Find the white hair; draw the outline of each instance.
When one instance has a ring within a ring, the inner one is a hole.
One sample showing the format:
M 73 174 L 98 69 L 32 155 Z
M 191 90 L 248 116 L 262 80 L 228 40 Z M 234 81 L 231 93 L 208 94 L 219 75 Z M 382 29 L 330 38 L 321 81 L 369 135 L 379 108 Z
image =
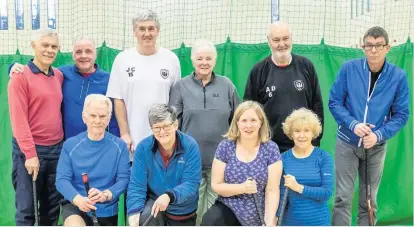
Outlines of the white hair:
M 34 30 L 32 34 L 31 41 L 33 42 L 38 41 L 43 37 L 49 36 L 52 37 L 56 37 L 58 41 L 59 44 L 60 42 L 59 35 L 56 30 L 47 28 L 43 29 Z
M 136 24 L 137 22 L 150 21 L 154 21 L 158 30 L 160 29 L 160 25 L 159 20 L 157 14 L 153 11 L 148 9 L 144 9 L 137 12 L 137 14 L 133 17 L 132 21 L 133 29 L 134 33 L 136 29 Z
M 73 41 L 73 45 L 75 45 L 77 42 L 82 41 L 87 41 L 91 42 L 95 47 L 95 43 L 94 39 L 88 36 L 83 35 L 81 36 L 80 36 L 74 39 L 76 40 Z
M 111 115 L 112 113 L 112 104 L 111 100 L 107 97 L 101 94 L 89 94 L 85 99 L 84 103 L 83 112 L 87 112 L 86 110 L 89 104 L 93 102 L 104 102 L 106 105 L 107 103 L 108 111 L 108 115 Z
M 271 33 L 272 28 L 274 27 L 283 26 L 287 27 L 289 31 L 289 35 L 292 36 L 292 30 L 290 26 L 287 22 L 281 21 L 276 21 L 272 23 L 268 26 L 268 28 L 266 36 L 268 37 Z
M 191 52 L 191 59 L 195 60 L 194 59 L 197 53 L 198 53 L 203 50 L 211 51 L 213 53 L 213 57 L 216 58 L 217 56 L 217 51 L 215 46 L 212 42 L 207 40 L 201 39 L 202 40 L 198 40 L 193 44 Z

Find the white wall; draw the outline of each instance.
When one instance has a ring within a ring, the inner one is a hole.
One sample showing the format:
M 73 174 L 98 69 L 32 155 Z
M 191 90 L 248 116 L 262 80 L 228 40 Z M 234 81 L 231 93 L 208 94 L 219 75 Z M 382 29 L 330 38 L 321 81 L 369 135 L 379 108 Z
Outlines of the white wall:
M 217 44 L 225 42 L 228 35 L 233 42 L 244 43 L 261 43 L 266 41 L 266 30 L 270 20 L 270 0 L 151 0 L 145 1 L 127 0 L 57 0 L 57 28 L 62 37 L 62 52 L 71 51 L 72 41 L 75 37 L 82 35 L 91 35 L 99 46 L 105 40 L 108 46 L 118 49 L 134 46 L 135 40 L 132 33 L 131 19 L 138 8 L 150 8 L 155 10 L 161 18 L 161 35 L 159 41 L 160 45 L 171 49 L 178 48 L 181 44 L 190 45 L 195 39 L 202 38 L 210 39 Z M 377 25 L 383 26 L 388 32 L 393 45 L 404 43 L 409 35 L 414 39 L 414 0 L 371 0 L 371 10 L 351 19 L 351 0 L 280 0 L 280 18 L 289 22 L 292 26 L 294 33 L 294 42 L 302 44 L 318 44 L 323 36 L 327 44 L 336 46 L 353 47 L 359 46 L 361 37 L 368 28 Z M 16 31 L 15 26 L 14 0 L 0 0 L 8 2 L 9 30 L 0 31 L 0 54 L 13 54 L 18 47 L 21 53 L 31 54 L 29 42 L 31 33 L 30 6 L 30 0 L 24 0 L 25 6 L 25 29 Z M 46 0 L 40 0 L 41 15 L 41 27 L 47 27 L 47 17 Z

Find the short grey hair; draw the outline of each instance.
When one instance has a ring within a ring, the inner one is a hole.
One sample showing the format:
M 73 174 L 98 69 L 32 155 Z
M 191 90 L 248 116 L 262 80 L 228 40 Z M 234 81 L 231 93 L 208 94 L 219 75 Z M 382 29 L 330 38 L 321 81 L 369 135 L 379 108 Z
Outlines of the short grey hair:
M 40 29 L 33 31 L 32 35 L 31 36 L 31 41 L 34 42 L 38 41 L 43 37 L 49 36 L 50 37 L 56 37 L 58 41 L 59 45 L 60 43 L 60 39 L 59 35 L 57 31 L 53 29 L 46 28 L 44 29 Z
M 366 38 L 370 36 L 376 39 L 380 37 L 383 37 L 385 41 L 385 45 L 388 45 L 389 43 L 389 38 L 388 34 L 384 28 L 377 26 L 370 28 L 364 35 L 363 40 L 365 44 L 365 42 Z
M 195 60 L 194 59 L 197 53 L 198 53 L 202 50 L 207 50 L 213 52 L 214 58 L 218 57 L 217 56 L 217 51 L 215 46 L 211 41 L 200 39 L 202 40 L 197 40 L 193 45 L 191 51 L 191 59 Z
M 160 25 L 159 20 L 157 14 L 153 11 L 149 9 L 143 9 L 145 10 L 141 10 L 133 17 L 132 21 L 133 29 L 134 33 L 136 29 L 136 24 L 137 22 L 150 21 L 154 21 L 158 30 L 160 29 Z
M 107 104 L 108 115 L 111 115 L 112 113 L 112 103 L 110 99 L 104 95 L 100 94 L 89 94 L 85 99 L 83 108 L 83 112 L 87 112 L 86 110 L 90 103 L 95 102 L 103 102 L 106 104 Z
M 292 38 L 292 34 L 293 32 L 290 26 L 287 22 L 281 21 L 276 21 L 272 23 L 268 26 L 267 34 L 266 35 L 268 38 L 271 32 L 272 27 L 284 26 L 288 27 L 289 33 L 289 34 Z
M 74 46 L 77 42 L 82 41 L 87 41 L 91 42 L 95 47 L 95 43 L 94 39 L 88 36 L 84 35 L 80 36 L 74 39 L 73 44 Z
M 175 107 L 164 104 L 155 104 L 150 107 L 150 109 L 148 115 L 150 126 L 152 126 L 157 123 L 165 121 L 175 122 L 177 119 L 177 112 L 175 108 Z

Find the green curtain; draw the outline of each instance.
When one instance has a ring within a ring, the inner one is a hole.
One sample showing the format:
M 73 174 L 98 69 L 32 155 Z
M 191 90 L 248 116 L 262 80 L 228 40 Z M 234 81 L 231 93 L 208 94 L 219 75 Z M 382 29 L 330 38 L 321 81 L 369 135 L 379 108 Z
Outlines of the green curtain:
M 413 225 L 413 136 L 412 99 L 411 101 L 409 122 L 395 137 L 388 141 L 386 158 L 383 176 L 378 196 L 378 210 L 379 225 Z M 0 182 L 2 186 L 0 190 L 0 225 L 14 225 L 15 208 L 14 203 L 14 192 L 11 182 L 11 141 L 12 135 L 8 112 L 7 93 L 7 84 L 9 79 L 7 74 L 8 66 L 15 61 L 25 63 L 32 57 L 23 55 L 17 51 L 15 55 L 0 55 Z M 319 77 L 324 102 L 325 120 L 325 127 L 324 136 L 320 146 L 334 155 L 336 124 L 327 107 L 329 92 L 331 86 L 342 63 L 351 59 L 363 57 L 363 52 L 358 49 L 334 47 L 324 44 L 323 39 L 320 45 L 294 45 L 293 52 L 307 57 L 313 62 Z M 228 38 L 226 42 L 217 46 L 218 54 L 215 72 L 229 77 L 233 82 L 238 90 L 239 96 L 243 96 L 245 85 L 249 72 L 253 65 L 270 54 L 267 44 L 256 44 L 252 45 L 232 43 Z M 414 62 L 413 51 L 413 43 L 408 39 L 406 43 L 392 48 L 386 59 L 407 71 L 412 97 L 413 81 L 413 66 Z M 111 70 L 113 60 L 120 51 L 107 47 L 104 42 L 98 50 L 97 62 L 103 70 Z M 180 59 L 183 77 L 190 74 L 193 68 L 190 57 L 190 49 L 183 45 L 174 51 Z M 70 53 L 59 53 L 54 66 L 74 64 Z M 353 203 L 353 224 L 355 224 L 357 212 L 357 202 L 358 190 L 355 190 L 355 195 Z M 120 206 L 119 224 L 124 225 L 123 201 Z M 334 197 L 333 195 L 328 205 L 332 208 Z

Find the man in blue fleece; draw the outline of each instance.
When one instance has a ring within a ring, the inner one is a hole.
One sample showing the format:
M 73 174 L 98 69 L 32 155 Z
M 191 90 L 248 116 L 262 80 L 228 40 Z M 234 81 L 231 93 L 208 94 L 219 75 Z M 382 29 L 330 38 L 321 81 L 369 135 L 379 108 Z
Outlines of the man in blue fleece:
M 128 184 L 130 173 L 129 157 L 126 143 L 119 138 L 105 131 L 111 117 L 112 109 L 112 104 L 109 98 L 103 95 L 97 94 L 92 94 L 86 97 L 82 114 L 83 120 L 87 126 L 87 131 L 70 138 L 66 140 L 63 146 L 57 169 L 56 178 L 56 189 L 64 196 L 65 200 L 62 204 L 62 218 L 65 226 L 76 226 L 93 225 L 91 217 L 91 210 L 95 210 L 100 225 L 108 226 L 116 226 L 118 218 L 118 205 L 119 197 L 126 189 Z M 82 178 L 83 173 L 88 174 L 89 182 L 91 188 L 87 194 Z
M 386 141 L 391 138 L 404 127 L 408 120 L 410 94 L 406 72 L 386 60 L 386 55 L 390 49 L 388 34 L 382 27 L 373 27 L 367 31 L 363 38 L 364 43 L 363 47 L 366 58 L 352 60 L 344 63 L 330 91 L 329 108 L 338 125 L 335 158 L 336 188 L 336 195 L 332 218 L 332 225 L 346 226 L 351 224 L 351 205 L 353 200 L 355 179 L 358 172 L 359 178 L 359 204 L 357 225 L 368 226 L 368 207 L 366 201 L 366 178 L 364 170 L 366 151 L 369 158 L 368 168 L 372 197 L 371 203 L 374 214 L 374 222 L 376 222 L 377 196 L 383 170 L 386 153 Z
M 63 96 L 63 103 L 62 108 L 64 132 L 65 139 L 75 136 L 82 132 L 86 131 L 86 126 L 83 122 L 82 117 L 82 110 L 85 97 L 90 94 L 101 94 L 105 95 L 107 90 L 110 74 L 100 69 L 98 64 L 95 63 L 97 53 L 94 41 L 90 37 L 82 36 L 75 40 L 72 54 L 75 64 L 73 65 L 63 66 L 58 68 L 63 74 L 64 78 L 62 90 Z M 106 130 L 116 136 L 120 136 L 118 125 L 114 113 Z M 23 65 L 16 63 L 10 66 L 10 75 L 14 72 L 22 72 L 25 66 Z
M 199 149 L 195 140 L 190 136 L 178 131 L 177 113 L 175 109 L 164 104 L 154 104 L 149 111 L 149 123 L 154 134 L 144 139 L 138 144 L 134 158 L 130 183 L 128 187 L 127 206 L 130 226 L 142 225 L 149 216 L 153 215 L 154 217 L 148 225 L 153 226 L 195 226 L 196 222 L 196 212 L 198 204 L 198 190 L 201 179 L 201 158 Z

